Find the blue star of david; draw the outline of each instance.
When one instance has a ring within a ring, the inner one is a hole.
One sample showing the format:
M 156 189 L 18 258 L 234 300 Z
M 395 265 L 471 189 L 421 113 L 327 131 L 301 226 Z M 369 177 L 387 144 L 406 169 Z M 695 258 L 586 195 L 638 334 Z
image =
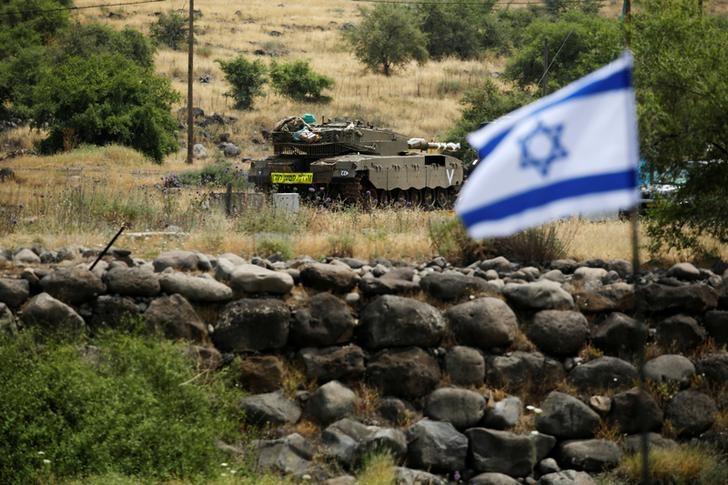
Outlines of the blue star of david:
M 520 167 L 524 169 L 531 167 L 538 169 L 544 177 L 548 175 L 551 165 L 559 159 L 567 157 L 568 153 L 561 144 L 560 136 L 563 130 L 563 124 L 558 124 L 550 127 L 546 126 L 543 122 L 539 121 L 536 127 L 529 133 L 519 140 L 521 151 Z M 534 144 L 540 136 L 548 139 L 549 149 L 546 155 L 534 153 L 536 148 Z

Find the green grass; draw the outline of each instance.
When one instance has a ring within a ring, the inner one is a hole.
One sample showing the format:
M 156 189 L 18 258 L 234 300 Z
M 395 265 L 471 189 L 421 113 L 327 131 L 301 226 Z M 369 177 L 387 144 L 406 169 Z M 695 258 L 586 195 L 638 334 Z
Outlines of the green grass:
M 238 437 L 239 413 L 237 409 L 238 391 L 223 385 L 222 375 L 192 379 L 196 374 L 194 366 L 182 353 L 183 345 L 146 337 L 109 333 L 99 335 L 92 343 L 99 351 L 87 352 L 82 342 L 41 342 L 26 331 L 15 340 L 0 336 L 0 457 L 0 483 L 45 483 L 70 479 L 86 481 L 83 477 L 108 477 L 103 483 L 133 483 L 169 480 L 204 481 L 205 477 L 219 477 L 220 463 L 230 460 L 214 446 L 217 439 L 232 440 Z

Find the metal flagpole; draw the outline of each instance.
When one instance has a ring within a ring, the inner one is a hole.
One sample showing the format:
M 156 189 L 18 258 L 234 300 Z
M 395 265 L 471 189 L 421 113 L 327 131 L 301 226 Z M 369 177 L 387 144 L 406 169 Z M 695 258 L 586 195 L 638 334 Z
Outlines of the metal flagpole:
M 194 125 L 193 106 L 193 77 L 194 57 L 193 53 L 194 45 L 194 0 L 189 0 L 189 11 L 188 54 L 188 80 L 187 119 L 188 125 L 187 154 L 186 163 L 193 164 Z

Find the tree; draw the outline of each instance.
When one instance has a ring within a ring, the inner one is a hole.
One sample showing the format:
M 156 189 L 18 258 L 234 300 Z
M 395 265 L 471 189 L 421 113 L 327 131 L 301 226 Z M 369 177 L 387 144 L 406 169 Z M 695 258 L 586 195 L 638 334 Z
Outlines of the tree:
M 71 57 L 62 64 L 45 69 L 33 91 L 32 118 L 34 127 L 47 127 L 50 136 L 42 143 L 42 148 L 46 153 L 70 148 L 82 143 L 101 145 L 112 143 L 119 143 L 133 147 L 156 161 L 161 162 L 164 156 L 175 151 L 178 147 L 176 137 L 177 124 L 171 114 L 171 106 L 180 97 L 171 88 L 169 80 L 159 76 L 121 55 L 105 53 L 86 57 Z
M 427 50 L 431 58 L 438 59 L 451 55 L 464 59 L 474 58 L 480 53 L 485 44 L 492 42 L 495 25 L 490 15 L 494 1 L 490 0 L 481 4 L 474 4 L 465 0 L 447 3 L 423 4 L 418 7 L 418 11 L 422 19 L 421 29 L 427 36 Z
M 243 56 L 239 56 L 229 61 L 217 60 L 217 61 L 225 75 L 227 81 L 231 86 L 231 90 L 225 93 L 226 96 L 232 97 L 235 101 L 235 108 L 241 110 L 246 110 L 251 108 L 253 104 L 253 98 L 260 93 L 265 82 L 265 75 L 266 69 L 262 62 L 257 60 L 252 62 L 247 60 Z
M 509 61 L 506 70 L 506 76 L 523 87 L 538 83 L 544 73 L 544 45 L 548 46 L 549 58 L 554 59 L 548 74 L 549 91 L 555 90 L 614 60 L 623 49 L 623 36 L 619 23 L 609 19 L 570 11 L 557 21 L 549 20 L 536 20 L 527 27 L 524 36 L 525 42 Z
M 145 68 L 153 69 L 154 65 L 155 48 L 148 38 L 138 31 L 127 27 L 119 32 L 107 26 L 96 23 L 89 24 L 77 24 L 59 33 L 50 48 L 53 63 L 62 63 L 67 58 L 74 57 L 84 57 L 104 53 L 115 53 L 120 54 Z
M 33 46 L 46 44 L 53 36 L 57 32 L 68 25 L 68 11 L 58 8 L 71 6 L 73 2 L 69 0 L 4 0 L 0 5 L 0 60 L 3 60 L 15 54 L 24 48 Z
M 720 18 L 702 14 L 696 2 L 689 0 L 648 0 L 643 5 L 643 10 L 634 16 L 631 36 L 635 55 L 635 79 L 639 110 L 639 122 L 642 156 L 653 171 L 666 182 L 678 184 L 676 192 L 658 201 L 647 222 L 654 249 L 664 247 L 699 248 L 700 235 L 706 234 L 716 238 L 722 244 L 728 243 L 728 190 L 728 82 L 728 49 L 728 26 Z
M 280 94 L 291 98 L 298 101 L 322 101 L 327 99 L 322 95 L 322 91 L 333 86 L 334 82 L 331 78 L 320 74 L 312 70 L 308 62 L 303 60 L 286 63 L 280 63 L 272 62 L 270 70 L 270 77 L 273 88 Z
M 420 28 L 418 19 L 415 11 L 402 5 L 380 4 L 372 9 L 362 9 L 361 14 L 363 18 L 359 25 L 345 34 L 352 46 L 356 57 L 374 71 L 381 68 L 386 77 L 390 75 L 393 68 L 407 64 L 412 60 L 423 62 L 427 59 L 427 38 Z
M 461 102 L 463 106 L 463 113 L 461 118 L 453 129 L 448 135 L 448 139 L 461 143 L 462 151 L 458 155 L 467 159 L 472 160 L 476 158 L 476 154 L 469 147 L 465 138 L 467 134 L 490 122 L 494 121 L 500 117 L 534 100 L 533 96 L 529 92 L 516 87 L 510 90 L 501 88 L 490 79 L 486 79 L 481 86 L 466 93 Z
M 156 23 L 151 26 L 151 35 L 158 43 L 163 44 L 174 50 L 179 50 L 184 46 L 188 38 L 188 18 L 174 11 L 166 13 L 161 13 Z

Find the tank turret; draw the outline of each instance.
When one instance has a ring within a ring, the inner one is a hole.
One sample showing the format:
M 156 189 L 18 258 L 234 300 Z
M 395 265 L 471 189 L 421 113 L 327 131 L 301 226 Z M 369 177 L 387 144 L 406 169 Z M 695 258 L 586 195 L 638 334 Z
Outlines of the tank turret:
M 421 138 L 410 138 L 390 130 L 376 127 L 357 120 L 333 120 L 317 125 L 310 114 L 286 118 L 277 123 L 271 134 L 274 156 L 252 163 L 248 178 L 260 190 L 297 191 L 305 198 L 309 197 L 365 202 L 372 204 L 404 203 L 446 207 L 452 201 L 464 178 L 463 164 L 460 160 L 443 152 L 459 150 L 459 144 L 431 142 Z

